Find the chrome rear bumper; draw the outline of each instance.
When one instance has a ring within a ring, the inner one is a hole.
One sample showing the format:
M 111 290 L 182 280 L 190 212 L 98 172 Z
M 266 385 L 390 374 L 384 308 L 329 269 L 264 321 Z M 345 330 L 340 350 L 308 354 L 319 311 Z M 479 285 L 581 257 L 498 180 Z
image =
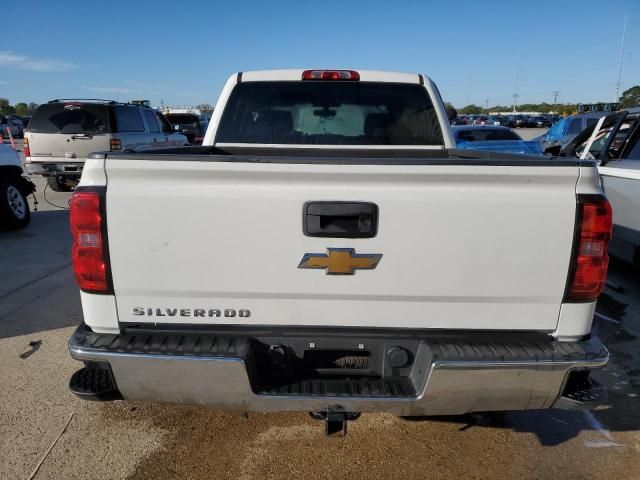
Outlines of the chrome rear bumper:
M 82 172 L 84 164 L 84 159 L 77 161 L 71 161 L 63 159 L 59 161 L 55 160 L 55 162 L 48 158 L 46 162 L 34 161 L 25 164 L 24 167 L 26 172 L 32 175 L 53 176 L 80 176 Z
M 422 338 L 418 340 L 412 369 L 402 381 L 395 377 L 358 380 L 350 377 L 328 379 L 314 378 L 275 382 L 265 388 L 256 377 L 255 343 L 261 340 L 252 337 L 224 336 L 209 334 L 136 334 L 110 335 L 94 333 L 81 325 L 69 341 L 69 349 L 73 358 L 84 361 L 88 368 L 110 368 L 118 391 L 126 399 L 208 405 L 215 408 L 249 411 L 315 411 L 386 412 L 406 416 L 462 414 L 477 411 L 516 410 L 551 408 L 558 404 L 570 373 L 601 368 L 608 362 L 608 351 L 596 336 L 582 342 L 564 343 L 546 340 L 504 342 Z M 414 390 L 404 388 L 402 382 L 415 386 Z

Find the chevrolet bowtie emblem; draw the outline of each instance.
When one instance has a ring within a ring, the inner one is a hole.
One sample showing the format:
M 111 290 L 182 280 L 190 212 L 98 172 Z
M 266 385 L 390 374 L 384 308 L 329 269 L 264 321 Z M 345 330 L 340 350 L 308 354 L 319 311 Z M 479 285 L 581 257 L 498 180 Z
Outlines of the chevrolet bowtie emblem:
M 328 248 L 326 254 L 316 253 L 305 253 L 297 268 L 322 269 L 326 269 L 326 274 L 347 275 L 353 275 L 356 269 L 375 269 L 383 254 L 356 254 L 354 249 L 346 248 Z

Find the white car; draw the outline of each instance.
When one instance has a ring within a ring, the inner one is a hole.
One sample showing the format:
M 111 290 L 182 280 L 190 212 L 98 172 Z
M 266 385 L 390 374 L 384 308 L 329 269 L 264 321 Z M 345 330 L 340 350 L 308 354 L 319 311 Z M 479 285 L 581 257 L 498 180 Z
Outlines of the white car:
M 611 203 L 614 213 L 613 237 L 610 243 L 609 252 L 632 263 L 640 271 L 640 124 L 638 120 L 640 116 L 640 108 L 633 117 L 629 119 L 629 131 L 623 144 L 618 147 L 616 156 L 598 168 L 603 182 L 603 187 Z
M 199 404 L 243 411 L 307 411 L 326 421 L 327 433 L 345 432 L 346 422 L 365 412 L 387 412 L 399 415 L 447 415 L 479 411 L 593 407 L 605 398 L 588 373 L 607 364 L 608 351 L 591 329 L 596 301 L 606 280 L 611 214 L 594 162 L 456 149 L 442 100 L 434 83 L 425 75 L 357 70 L 291 70 L 234 73 L 225 85 L 201 147 L 91 155 L 71 201 L 72 258 L 85 318 L 68 343 L 71 355 L 86 364 L 71 377 L 70 389 L 80 397 L 104 400 L 117 398 Z
M 22 164 L 18 154 L 10 145 L 0 144 L 0 230 L 8 230 L 24 228 L 29 224 L 30 218 L 30 211 L 27 197 L 36 189 L 32 182 L 23 176 Z

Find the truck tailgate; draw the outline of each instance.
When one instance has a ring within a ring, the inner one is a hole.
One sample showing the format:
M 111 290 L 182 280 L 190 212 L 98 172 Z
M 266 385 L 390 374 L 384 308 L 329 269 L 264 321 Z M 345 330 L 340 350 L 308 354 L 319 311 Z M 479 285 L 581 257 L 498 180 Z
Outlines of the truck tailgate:
M 555 330 L 571 258 L 576 206 L 575 187 L 580 169 L 576 166 L 527 163 L 521 165 L 434 163 L 425 165 L 361 164 L 211 161 L 213 157 L 124 157 L 106 159 L 107 191 L 107 219 L 110 256 L 119 321 L 139 323 L 388 327 L 438 329 Z M 329 238 L 304 236 L 303 205 L 311 201 L 346 201 L 373 202 L 379 209 L 377 234 L 372 238 Z M 354 249 L 356 254 L 382 254 L 376 269 L 357 269 L 353 275 L 327 275 L 324 270 L 297 268 L 306 253 L 326 253 L 328 248 Z

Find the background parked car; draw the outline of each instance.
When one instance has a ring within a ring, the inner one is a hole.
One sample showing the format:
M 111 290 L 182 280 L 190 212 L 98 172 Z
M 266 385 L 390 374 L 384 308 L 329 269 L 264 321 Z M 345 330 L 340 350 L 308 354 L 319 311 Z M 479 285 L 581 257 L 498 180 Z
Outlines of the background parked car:
M 584 158 L 596 159 L 599 164 L 598 168 L 604 189 L 613 209 L 613 235 L 608 247 L 611 254 L 623 260 L 630 262 L 640 271 L 640 108 L 635 108 L 624 111 L 612 113 L 607 116 Z M 595 124 L 584 130 L 571 141 L 560 154 L 563 156 L 582 156 L 592 136 Z
M 29 173 L 46 176 L 48 186 L 57 191 L 70 191 L 79 180 L 86 159 L 91 152 L 130 150 L 141 150 L 188 145 L 188 140 L 184 135 L 175 132 L 170 124 L 161 113 L 143 104 L 131 104 L 112 101 L 74 100 L 54 100 L 38 107 L 33 116 L 26 131 L 24 147 L 26 168 Z
M 469 125 L 473 125 L 475 120 L 480 117 L 478 116 L 480 115 L 469 115 L 467 118 L 467 124 Z
M 4 138 L 7 134 L 7 130 L 9 127 L 7 118 L 3 115 L 0 115 L 0 139 Z
M 518 128 L 525 128 L 529 126 L 530 122 L 529 117 L 528 117 L 524 115 L 516 115 L 515 118 L 515 127 Z
M 503 126 L 510 128 L 516 128 L 516 115 L 509 115 L 507 116 L 506 117 L 505 123 Z
M 539 116 L 535 118 L 535 127 L 540 128 L 550 127 L 552 123 L 549 117 L 543 116 Z
M 464 115 L 459 115 L 451 121 L 451 125 L 464 125 L 468 124 L 468 116 Z
M 20 138 L 23 136 L 24 128 L 21 121 L 17 120 L 13 117 L 8 115 L 0 115 L 0 129 L 2 129 L 2 136 L 5 138 L 9 136 L 9 131 L 11 131 L 11 135 L 15 138 Z
M 18 138 L 22 138 L 24 134 L 24 125 L 21 117 L 20 117 L 16 115 L 7 115 L 7 119 L 16 127 L 17 131 L 18 132 L 16 137 Z M 12 136 L 14 133 L 12 129 L 12 131 Z
M 515 132 L 508 128 L 500 126 L 457 126 L 451 127 L 457 148 L 465 149 L 515 153 L 539 155 L 543 153 L 538 142 L 532 141 L 525 141 Z
M 492 116 L 489 116 L 487 119 L 486 125 L 501 126 L 508 127 L 509 125 L 509 121 L 507 117 L 500 115 L 496 115 Z
M 165 116 L 174 129 L 176 131 L 185 135 L 191 144 L 201 144 L 208 126 L 208 118 L 203 116 L 192 113 L 168 113 Z
M 19 116 L 19 118 L 21 121 L 23 125 L 24 129 L 26 129 L 29 121 L 30 121 L 31 117 L 30 115 L 26 116 Z
M 602 112 L 591 113 L 574 115 L 563 118 L 551 126 L 551 127 L 545 134 L 533 139 L 540 142 L 544 152 L 557 155 L 565 147 L 583 130 L 596 124 L 599 118 L 606 114 Z
M 30 210 L 27 198 L 35 189 L 33 183 L 23 176 L 22 162 L 17 152 L 8 145 L 0 144 L 0 230 L 8 230 L 25 228 L 29 224 L 30 218 Z
M 484 115 L 480 115 L 475 117 L 472 124 L 475 125 L 487 125 L 488 119 L 489 117 Z

